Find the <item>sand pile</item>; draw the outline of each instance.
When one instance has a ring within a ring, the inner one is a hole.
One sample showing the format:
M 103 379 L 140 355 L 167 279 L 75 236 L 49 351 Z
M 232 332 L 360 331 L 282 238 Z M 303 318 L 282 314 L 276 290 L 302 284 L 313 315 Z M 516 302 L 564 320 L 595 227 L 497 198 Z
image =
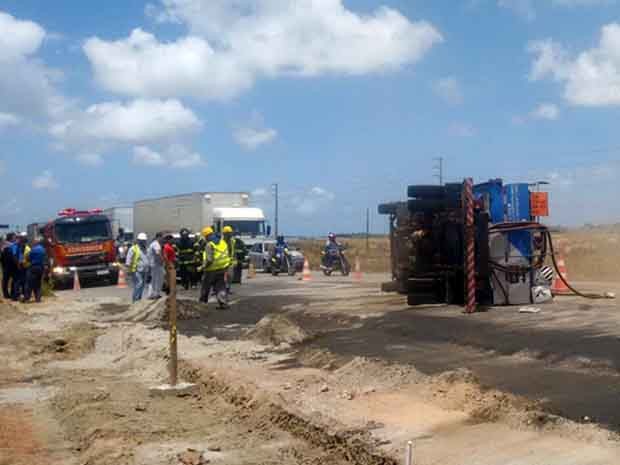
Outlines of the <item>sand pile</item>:
M 263 345 L 278 345 L 285 343 L 293 345 L 302 343 L 312 339 L 313 335 L 306 331 L 290 319 L 283 315 L 271 314 L 264 317 L 251 329 L 246 332 L 246 336 L 255 341 Z
M 126 311 L 120 312 L 102 319 L 106 322 L 120 321 L 131 322 L 167 322 L 169 319 L 169 313 L 168 298 L 162 298 L 157 300 L 141 300 L 127 307 Z M 177 320 L 188 320 L 200 318 L 202 314 L 206 314 L 207 305 L 189 300 L 177 299 Z

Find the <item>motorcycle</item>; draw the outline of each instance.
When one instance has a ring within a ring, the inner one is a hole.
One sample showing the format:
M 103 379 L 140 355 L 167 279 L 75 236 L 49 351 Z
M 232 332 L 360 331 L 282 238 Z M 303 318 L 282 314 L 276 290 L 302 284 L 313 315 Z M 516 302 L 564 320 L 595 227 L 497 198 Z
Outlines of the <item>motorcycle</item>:
M 287 248 L 282 249 L 280 248 L 276 248 L 271 258 L 271 272 L 273 276 L 278 276 L 278 274 L 286 272 L 290 276 L 294 276 L 296 272 L 295 268 L 292 262 L 292 259 L 289 252 Z
M 330 276 L 334 271 L 339 270 L 343 276 L 348 276 L 351 270 L 350 265 L 344 253 L 345 248 L 341 246 L 338 248 L 333 247 L 324 252 L 323 253 L 323 261 L 321 268 L 325 276 Z

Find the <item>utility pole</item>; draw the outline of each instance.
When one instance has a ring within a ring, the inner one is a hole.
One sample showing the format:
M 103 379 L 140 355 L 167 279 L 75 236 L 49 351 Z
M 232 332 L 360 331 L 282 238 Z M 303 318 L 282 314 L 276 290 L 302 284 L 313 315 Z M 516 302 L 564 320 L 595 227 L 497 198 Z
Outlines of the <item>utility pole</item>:
M 370 224 L 370 210 L 368 207 L 366 210 L 366 251 L 368 254 L 369 250 L 369 244 Z
M 433 170 L 437 172 L 432 176 L 439 178 L 439 186 L 443 186 L 444 171 L 443 168 L 443 157 L 437 157 L 433 159 L 438 163 L 434 165 Z
M 275 237 L 277 238 L 279 234 L 279 200 L 278 183 L 274 183 L 272 186 L 275 200 L 274 219 L 275 233 Z

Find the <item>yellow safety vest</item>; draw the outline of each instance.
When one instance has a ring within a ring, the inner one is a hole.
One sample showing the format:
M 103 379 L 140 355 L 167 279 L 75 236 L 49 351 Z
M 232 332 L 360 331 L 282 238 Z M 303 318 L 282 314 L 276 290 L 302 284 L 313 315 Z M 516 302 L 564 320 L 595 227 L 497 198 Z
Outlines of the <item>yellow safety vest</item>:
M 24 249 L 23 263 L 22 264 L 23 268 L 29 268 L 31 264 L 30 261 L 30 257 L 31 247 L 28 245 L 26 245 Z
M 225 270 L 229 267 L 231 263 L 231 259 L 228 252 L 228 246 L 224 240 L 220 240 L 218 244 L 211 242 L 207 243 L 207 247 L 211 247 L 213 251 L 213 261 L 206 267 L 207 257 L 207 249 L 205 248 L 203 255 L 203 261 L 204 271 L 208 272 Z
M 134 273 L 137 271 L 138 263 L 141 257 L 142 252 L 140 248 L 137 244 L 134 244 L 131 249 L 133 253 L 132 259 L 129 271 L 132 273 Z

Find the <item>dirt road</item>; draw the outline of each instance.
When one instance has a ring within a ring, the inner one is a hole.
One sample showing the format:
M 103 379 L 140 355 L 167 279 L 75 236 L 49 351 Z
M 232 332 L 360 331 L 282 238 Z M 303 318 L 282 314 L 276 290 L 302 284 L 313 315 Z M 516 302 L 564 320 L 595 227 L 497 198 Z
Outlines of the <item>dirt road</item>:
M 619 353 L 620 319 L 616 302 L 587 302 L 570 297 L 545 307 L 536 315 L 519 314 L 515 308 L 495 309 L 472 316 L 463 316 L 457 307 L 408 308 L 401 297 L 378 292 L 381 276 L 367 276 L 362 284 L 340 276 L 327 279 L 315 275 L 312 282 L 262 276 L 235 289 L 232 311 L 224 312 L 183 302 L 179 342 L 182 379 L 197 383 L 198 389 L 183 397 L 151 397 L 148 389 L 166 380 L 167 336 L 160 306 L 129 306 L 127 290 L 100 288 L 64 293 L 42 306 L 0 306 L 6 329 L 0 336 L 0 353 L 7 362 L 0 367 L 0 464 L 192 464 L 209 463 L 262 464 L 266 463 L 401 464 L 407 440 L 416 440 L 416 464 L 491 465 L 614 464 L 620 462 Z M 195 291 L 180 294 L 180 299 L 195 299 Z

